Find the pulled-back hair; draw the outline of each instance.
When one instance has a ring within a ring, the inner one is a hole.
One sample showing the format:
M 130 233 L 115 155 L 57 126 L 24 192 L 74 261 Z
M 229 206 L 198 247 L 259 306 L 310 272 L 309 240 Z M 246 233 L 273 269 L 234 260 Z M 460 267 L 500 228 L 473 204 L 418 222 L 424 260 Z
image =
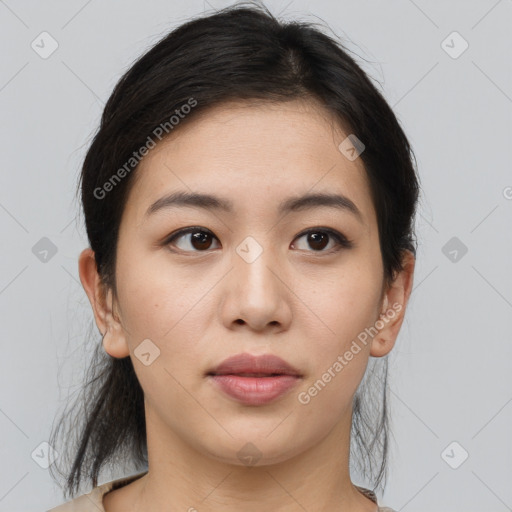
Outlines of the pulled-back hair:
M 119 228 L 128 193 L 137 176 L 137 162 L 133 155 L 159 133 L 157 127 L 167 127 L 165 133 L 177 130 L 206 109 L 233 100 L 280 102 L 301 99 L 319 101 L 334 117 L 347 134 L 354 134 L 366 147 L 360 156 L 365 168 L 377 217 L 385 284 L 390 283 L 402 268 L 402 258 L 406 249 L 415 254 L 414 219 L 419 188 L 411 147 L 396 117 L 382 95 L 340 42 L 312 23 L 278 20 L 262 5 L 244 2 L 186 22 L 168 34 L 137 60 L 118 82 L 105 106 L 99 127 L 86 154 L 77 190 L 81 197 L 87 235 L 102 282 L 116 294 L 115 269 Z M 97 486 L 100 470 L 108 463 L 128 463 L 137 468 L 147 468 L 147 448 L 143 391 L 136 376 L 130 357 L 114 358 L 105 353 L 100 342 L 95 340 L 95 348 L 80 395 L 52 431 L 50 442 L 63 456 L 50 468 L 65 478 L 65 496 L 76 496 L 83 482 Z M 353 402 L 350 463 L 374 490 L 385 484 L 389 446 L 387 387 L 387 357 L 371 359 Z M 186 104 L 193 105 L 174 127 L 172 119 Z M 58 438 L 62 431 L 64 448 L 58 448 Z M 123 179 L 111 181 L 115 174 Z

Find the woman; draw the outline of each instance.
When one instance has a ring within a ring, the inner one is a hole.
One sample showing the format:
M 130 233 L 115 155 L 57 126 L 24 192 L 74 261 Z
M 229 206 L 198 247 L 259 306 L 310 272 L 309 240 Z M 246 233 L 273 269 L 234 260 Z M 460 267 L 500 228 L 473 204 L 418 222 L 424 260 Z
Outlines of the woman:
M 419 188 L 409 143 L 389 105 L 341 45 L 308 23 L 280 23 L 263 7 L 240 4 L 181 25 L 143 55 L 119 81 L 106 105 L 100 127 L 86 155 L 79 184 L 90 246 L 79 255 L 79 273 L 102 337 L 84 390 L 85 410 L 80 409 L 81 431 L 74 420 L 65 432 L 65 449 L 71 454 L 72 464 L 63 470 L 69 502 L 52 510 L 131 512 L 171 510 L 206 511 L 257 510 L 370 512 L 392 510 L 379 506 L 375 490 L 385 482 L 388 445 L 387 358 L 398 335 L 412 287 L 416 251 L 413 227 Z M 137 474 L 98 485 L 98 473 L 108 463 L 131 463 Z M 357 471 L 374 489 L 352 483 L 351 470 Z M 92 482 L 93 490 L 76 498 L 82 481 Z M 63 424 L 52 435 L 54 447 Z

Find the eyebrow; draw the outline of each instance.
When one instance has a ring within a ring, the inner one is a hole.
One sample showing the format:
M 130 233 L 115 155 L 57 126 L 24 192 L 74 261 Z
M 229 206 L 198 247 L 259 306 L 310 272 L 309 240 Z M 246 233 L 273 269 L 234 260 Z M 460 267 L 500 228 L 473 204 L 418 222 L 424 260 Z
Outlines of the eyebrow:
M 208 210 L 214 210 L 232 213 L 234 209 L 233 202 L 227 199 L 204 193 L 193 193 L 182 191 L 176 191 L 160 198 L 150 205 L 145 214 L 146 218 L 155 213 L 164 209 L 176 207 L 193 207 Z M 342 194 L 326 193 L 313 193 L 289 198 L 281 203 L 278 208 L 278 213 L 283 214 L 311 209 L 321 207 L 328 207 L 346 211 L 352 214 L 362 223 L 364 223 L 363 216 L 361 212 L 352 200 Z

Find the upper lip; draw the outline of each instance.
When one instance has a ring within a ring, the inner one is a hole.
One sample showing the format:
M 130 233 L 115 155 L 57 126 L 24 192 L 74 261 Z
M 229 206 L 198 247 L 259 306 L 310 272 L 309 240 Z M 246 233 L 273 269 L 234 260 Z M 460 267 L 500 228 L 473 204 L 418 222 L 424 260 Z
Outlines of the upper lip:
M 256 356 L 247 353 L 243 353 L 227 358 L 216 367 L 207 372 L 207 375 L 247 374 L 280 375 L 291 375 L 301 377 L 301 372 L 281 358 L 275 355 L 267 354 Z

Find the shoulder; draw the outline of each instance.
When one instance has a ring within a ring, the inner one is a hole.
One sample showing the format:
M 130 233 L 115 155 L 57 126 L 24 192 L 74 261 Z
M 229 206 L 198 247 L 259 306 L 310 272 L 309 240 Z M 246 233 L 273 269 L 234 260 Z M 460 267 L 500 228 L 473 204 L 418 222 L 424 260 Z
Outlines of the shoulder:
M 82 495 L 70 501 L 49 510 L 46 512 L 90 512 L 88 511 L 105 512 L 102 503 L 103 495 L 111 489 L 113 482 L 110 482 L 93 488 L 91 492 Z
M 376 494 L 371 490 L 360 486 L 356 486 L 357 490 L 360 492 L 376 504 L 378 505 L 378 502 Z M 378 506 L 378 512 L 395 512 L 395 510 L 391 508 L 384 506 Z
M 148 472 L 144 472 L 132 476 L 120 478 L 95 487 L 88 493 L 80 496 L 70 501 L 49 510 L 46 512 L 104 512 L 103 501 L 103 496 L 110 491 L 117 489 L 132 482 L 146 474 Z

